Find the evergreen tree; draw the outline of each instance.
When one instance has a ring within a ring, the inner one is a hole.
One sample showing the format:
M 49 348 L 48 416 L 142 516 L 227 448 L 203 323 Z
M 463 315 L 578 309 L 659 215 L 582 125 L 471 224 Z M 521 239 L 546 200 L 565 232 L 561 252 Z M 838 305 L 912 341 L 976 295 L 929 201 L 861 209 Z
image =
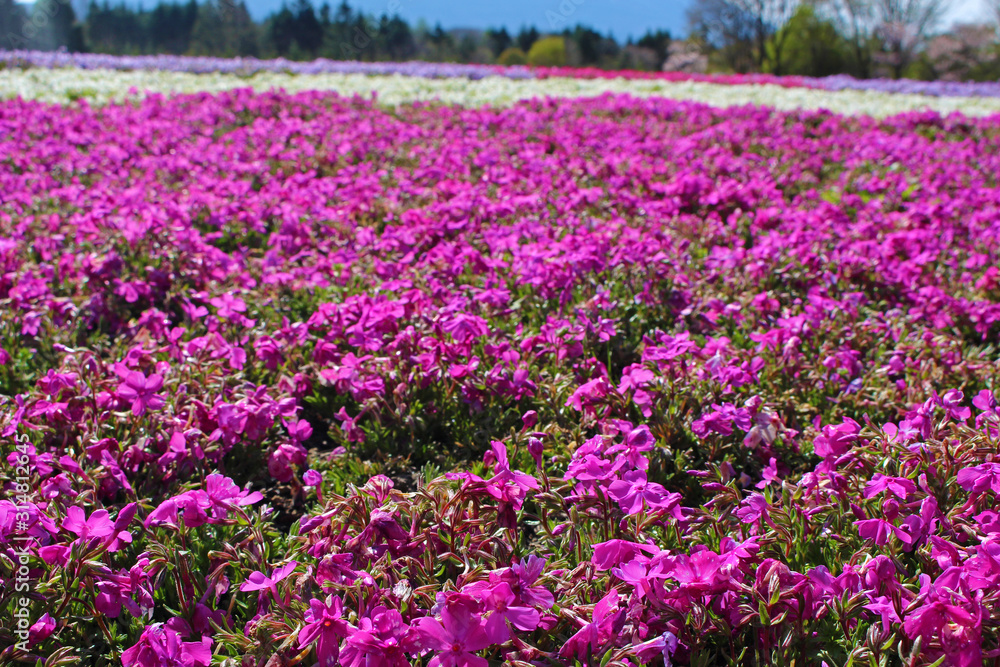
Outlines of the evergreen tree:
M 293 9 L 294 17 L 294 39 L 300 50 L 311 57 L 315 57 L 323 42 L 323 28 L 315 12 L 310 0 L 297 0 Z
M 399 61 L 410 59 L 416 54 L 416 43 L 408 23 L 396 15 L 383 24 L 382 33 L 385 39 L 385 46 L 389 59 Z
M 196 0 L 189 0 L 185 5 L 160 3 L 150 12 L 148 20 L 148 30 L 150 45 L 153 52 L 162 53 L 181 54 L 189 51 L 191 44 L 191 35 L 198 16 L 198 6 Z
M 533 25 L 529 28 L 522 27 L 516 38 L 517 46 L 523 51 L 528 52 L 536 41 L 539 39 L 539 32 Z
M 283 56 L 287 56 L 291 51 L 295 38 L 296 19 L 294 14 L 284 4 L 278 13 L 271 17 L 268 32 L 269 37 L 272 44 L 278 55 Z
M 212 55 L 228 57 L 257 55 L 258 51 L 256 28 L 242 0 L 211 0 L 198 7 L 198 15 L 191 34 L 190 52 L 195 55 Z
M 113 7 L 106 0 L 101 6 L 92 0 L 87 11 L 85 38 L 91 50 L 103 53 L 136 54 L 148 52 L 150 45 L 141 14 L 121 4 Z
M 501 28 L 499 31 L 491 29 L 486 31 L 486 38 L 487 44 L 495 58 L 512 46 L 513 40 L 510 36 L 505 28 Z

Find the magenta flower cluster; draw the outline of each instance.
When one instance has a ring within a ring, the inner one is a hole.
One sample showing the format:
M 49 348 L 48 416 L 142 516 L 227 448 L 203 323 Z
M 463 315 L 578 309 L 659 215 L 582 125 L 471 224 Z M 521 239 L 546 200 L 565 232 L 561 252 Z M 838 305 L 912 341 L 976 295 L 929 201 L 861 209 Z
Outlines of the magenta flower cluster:
M 538 100 L 482 110 L 419 103 L 390 109 L 325 93 L 240 92 L 150 98 L 99 107 L 10 101 L 0 104 L 0 419 L 6 474 L 0 516 L 0 661 L 163 667 L 310 665 L 360 667 L 530 665 L 977 665 L 1000 656 L 1000 416 L 995 383 L 1000 364 L 1000 161 L 998 120 L 916 113 L 883 120 L 746 107 L 723 110 L 659 99 Z M 30 621 L 23 640 L 15 622 L 22 608 Z

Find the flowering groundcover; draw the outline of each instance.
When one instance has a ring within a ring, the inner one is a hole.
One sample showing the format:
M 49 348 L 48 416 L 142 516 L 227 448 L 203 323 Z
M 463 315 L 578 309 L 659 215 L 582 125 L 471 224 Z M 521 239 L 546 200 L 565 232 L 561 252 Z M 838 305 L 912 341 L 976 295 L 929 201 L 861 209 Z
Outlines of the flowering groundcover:
M 782 76 L 758 73 L 736 74 L 708 74 L 666 71 L 606 70 L 590 67 L 539 67 L 425 62 L 419 61 L 391 62 L 338 61 L 321 58 L 311 61 L 290 61 L 283 58 L 274 59 L 205 57 L 164 55 L 122 56 L 101 54 L 7 50 L 0 50 L 0 68 L 27 68 L 180 72 L 201 74 L 224 73 L 246 77 L 259 73 L 285 73 L 292 75 L 351 74 L 376 75 L 401 75 L 425 78 L 461 78 L 476 80 L 492 77 L 511 79 L 617 79 L 630 81 L 693 82 L 727 85 L 760 85 L 833 91 L 852 90 L 937 97 L 1000 97 L 1000 82 L 974 82 L 898 80 L 880 78 L 858 79 L 848 75 L 836 75 L 824 77 Z
M 0 418 L 6 498 L 0 502 L 0 660 L 17 664 L 158 666 L 253 665 L 819 665 L 976 665 L 996 656 L 1000 567 L 1000 413 L 995 394 L 1000 326 L 999 120 L 912 113 L 883 120 L 613 96 L 476 109 L 421 103 L 386 109 L 360 98 L 241 90 L 215 95 L 153 96 L 100 106 L 0 102 Z

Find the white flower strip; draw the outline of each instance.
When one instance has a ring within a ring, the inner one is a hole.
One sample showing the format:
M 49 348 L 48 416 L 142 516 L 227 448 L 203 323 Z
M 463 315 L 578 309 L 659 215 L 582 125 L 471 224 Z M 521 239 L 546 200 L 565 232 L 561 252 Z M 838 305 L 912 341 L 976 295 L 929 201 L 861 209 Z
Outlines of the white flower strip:
M 640 97 L 660 97 L 700 102 L 719 107 L 751 104 L 768 106 L 783 110 L 804 109 L 825 109 L 842 114 L 864 114 L 881 117 L 918 110 L 930 110 L 945 114 L 958 111 L 968 116 L 1000 115 L 1000 98 L 972 97 L 949 97 L 945 98 L 851 90 L 831 91 L 763 85 L 724 85 L 694 82 L 675 83 L 651 80 L 553 78 L 537 80 L 515 80 L 499 77 L 471 80 L 464 78 L 434 79 L 400 76 L 372 76 L 352 74 L 301 75 L 262 73 L 251 76 L 224 74 L 195 74 L 159 71 L 128 71 L 61 69 L 0 70 L 0 98 L 20 97 L 54 103 L 62 103 L 81 98 L 97 103 L 124 99 L 131 91 L 165 93 L 219 92 L 248 86 L 260 91 L 279 88 L 291 92 L 310 90 L 330 90 L 345 95 L 377 96 L 381 103 L 391 105 L 414 101 L 438 101 L 468 105 L 507 105 L 519 100 L 543 97 L 585 97 L 611 93 L 626 93 Z

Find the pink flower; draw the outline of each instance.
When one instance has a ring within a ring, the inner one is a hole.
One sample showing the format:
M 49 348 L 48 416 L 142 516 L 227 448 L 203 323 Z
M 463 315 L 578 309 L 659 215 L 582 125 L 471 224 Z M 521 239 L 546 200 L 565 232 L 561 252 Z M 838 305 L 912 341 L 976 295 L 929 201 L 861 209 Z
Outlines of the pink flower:
M 980 465 L 963 469 L 958 472 L 956 481 L 964 490 L 970 493 L 979 494 L 991 489 L 995 494 L 1000 494 L 1000 464 L 994 463 L 985 463 Z
M 233 480 L 218 473 L 207 475 L 205 483 L 205 492 L 211 507 L 217 508 L 226 512 L 230 511 L 235 507 L 253 504 L 263 499 L 263 495 L 259 492 L 252 492 L 248 489 L 240 489 Z
M 835 426 L 831 425 L 825 426 L 822 430 L 822 434 L 816 437 L 813 442 L 815 454 L 824 458 L 840 456 L 847 452 L 857 439 L 857 435 L 860 431 L 860 425 L 852 419 L 846 418 L 843 423 Z
M 608 495 L 618 503 L 623 512 L 629 515 L 635 515 L 642 511 L 644 505 L 650 510 L 670 510 L 675 518 L 679 520 L 683 518 L 679 506 L 681 495 L 667 492 L 663 486 L 657 483 L 648 482 L 646 472 L 641 470 L 625 472 L 622 479 L 612 482 L 608 489 Z
M 270 456 L 268 462 L 268 471 L 275 480 L 285 483 L 291 482 L 295 475 L 293 467 L 303 466 L 307 459 L 307 450 L 299 443 L 282 443 Z
M 592 413 L 594 404 L 595 405 L 608 394 L 611 389 L 607 381 L 603 378 L 596 378 L 585 383 L 576 389 L 566 402 L 566 405 L 574 407 L 577 411 Z
M 946 411 L 950 419 L 957 421 L 964 422 L 971 417 L 971 412 L 970 408 L 960 405 L 964 397 L 963 391 L 955 390 L 949 390 L 944 393 L 940 400 L 940 404 Z
M 165 398 L 155 393 L 163 387 L 163 377 L 158 374 L 153 374 L 147 378 L 141 371 L 128 371 L 118 389 L 118 395 L 123 399 L 131 402 L 131 411 L 136 416 L 142 416 L 147 409 L 157 410 L 165 406 Z
M 981 624 L 982 606 L 978 601 L 950 600 L 951 595 L 946 596 L 932 590 L 932 599 L 927 600 L 906 616 L 903 625 L 904 632 L 911 640 L 921 636 L 925 642 L 936 639 L 940 642 L 945 654 L 949 659 L 946 663 L 958 667 L 977 667 L 982 664 L 981 641 Z
M 379 606 L 372 610 L 370 616 L 359 619 L 357 630 L 350 630 L 340 657 L 341 663 L 345 667 L 409 667 L 410 662 L 404 654 L 416 652 L 417 648 L 414 631 L 404 623 L 398 611 Z
M 213 298 L 208 302 L 217 309 L 217 316 L 222 319 L 240 319 L 240 313 L 246 312 L 247 308 L 246 303 L 238 297 L 234 296 L 230 293 L 226 293 L 219 297 Z
M 211 638 L 203 637 L 200 641 L 192 642 L 181 641 L 181 635 L 174 630 L 161 624 L 146 627 L 136 644 L 123 652 L 121 656 L 123 667 L 208 667 L 211 662 Z
M 864 493 L 864 498 L 870 498 L 886 490 L 890 491 L 894 495 L 901 500 L 905 500 L 908 494 L 915 492 L 917 487 L 911 480 L 905 478 L 886 476 L 877 472 L 866 486 Z
M 769 525 L 773 525 L 769 512 L 770 507 L 764 495 L 757 493 L 751 493 L 747 498 L 742 501 L 739 508 L 736 512 L 741 522 L 749 524 L 757 523 L 762 519 Z
M 455 318 L 445 322 L 442 326 L 443 331 L 451 334 L 454 340 L 458 343 L 464 343 L 473 339 L 486 335 L 489 331 L 488 324 L 483 318 L 477 316 L 464 314 L 459 314 Z
M 652 555 L 658 553 L 659 549 L 653 545 L 636 543 L 616 539 L 601 543 L 593 544 L 593 555 L 591 560 L 598 571 L 608 570 L 620 564 L 634 559 L 638 557 L 648 560 L 647 556 L 640 556 L 644 552 Z
M 661 635 L 636 645 L 633 648 L 635 655 L 644 663 L 649 663 L 658 657 L 662 658 L 664 667 L 671 667 L 672 664 L 670 659 L 677 650 L 679 642 L 677 637 L 672 632 L 668 631 Z
M 67 517 L 63 520 L 62 527 L 84 539 L 92 537 L 107 537 L 113 530 L 113 524 L 109 518 L 109 513 L 105 510 L 97 510 L 87 519 L 84 510 L 79 507 L 73 506 L 67 509 Z
M 884 546 L 888 541 L 890 536 L 896 533 L 896 527 L 890 522 L 883 519 L 874 518 L 871 519 L 855 521 L 860 537 L 867 540 L 873 540 L 877 546 Z
M 729 582 L 730 576 L 723 568 L 724 560 L 720 555 L 710 550 L 703 549 L 688 556 L 681 554 L 675 558 L 670 575 L 681 585 L 680 592 L 685 595 L 700 595 L 715 591 L 726 586 Z
M 286 564 L 273 570 L 271 576 L 269 577 L 258 571 L 251 573 L 248 578 L 240 587 L 240 591 L 246 592 L 262 590 L 269 590 L 275 600 L 279 599 L 276 584 L 291 574 L 299 563 L 293 560 Z
M 618 622 L 622 615 L 618 599 L 618 594 L 617 590 L 612 590 L 594 606 L 592 622 L 585 624 L 578 632 L 568 639 L 559 652 L 560 657 L 582 659 L 599 647 L 607 645 L 614 639 Z
M 901 620 L 894 604 L 891 598 L 884 596 L 880 596 L 871 599 L 871 602 L 865 605 L 865 608 L 879 615 L 881 619 L 884 634 L 889 633 L 893 623 L 899 623 Z
M 427 667 L 488 667 L 488 660 L 473 654 L 484 649 L 492 643 L 487 633 L 482 617 L 474 611 L 475 607 L 462 598 L 469 597 L 462 594 L 452 594 L 442 607 L 440 621 L 434 618 L 426 617 L 417 620 L 414 624 L 421 638 L 422 647 L 438 651 Z
M 342 604 L 339 597 L 333 596 L 327 604 L 315 599 L 310 600 L 310 608 L 305 615 L 306 624 L 299 633 L 299 646 L 303 647 L 317 640 L 317 656 L 322 667 L 333 667 L 337 662 L 339 651 L 340 640 L 348 634 L 348 624 L 342 617 Z
M 49 613 L 46 613 L 36 621 L 29 629 L 29 641 L 33 646 L 48 638 L 54 631 L 56 627 L 56 621 L 51 617 Z
M 621 565 L 611 570 L 612 575 L 632 586 L 638 599 L 643 599 L 652 592 L 655 580 L 665 578 L 658 566 L 650 567 L 648 562 L 643 557 Z
M 529 607 L 522 606 L 509 584 L 502 582 L 490 588 L 483 599 L 488 608 L 492 610 L 486 624 L 486 631 L 491 643 L 505 643 L 511 636 L 507 623 L 519 630 L 526 631 L 533 631 L 538 627 L 540 620 L 539 612 Z

